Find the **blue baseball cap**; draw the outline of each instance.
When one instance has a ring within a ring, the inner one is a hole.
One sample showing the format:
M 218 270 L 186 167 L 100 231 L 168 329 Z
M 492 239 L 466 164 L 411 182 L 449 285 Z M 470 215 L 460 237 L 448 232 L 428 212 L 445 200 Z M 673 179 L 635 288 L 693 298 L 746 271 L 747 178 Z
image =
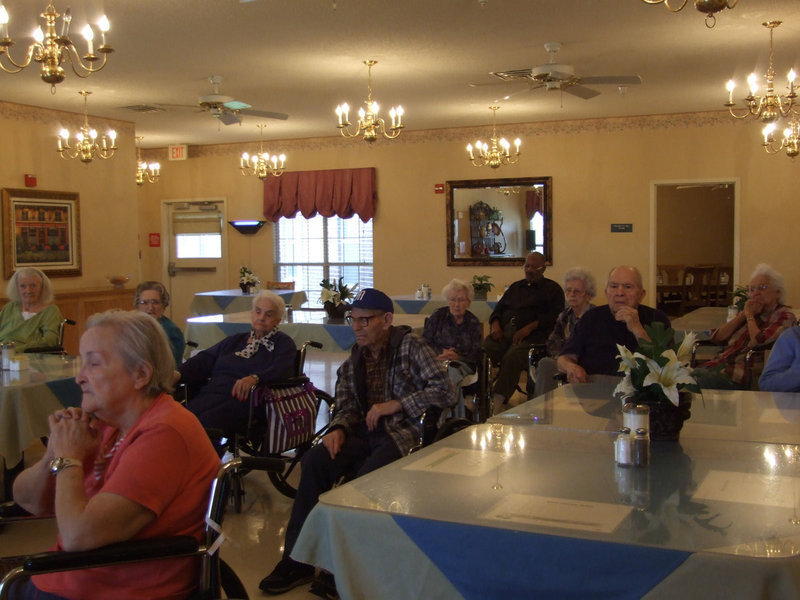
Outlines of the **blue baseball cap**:
M 394 306 L 392 301 L 386 294 L 379 290 L 372 288 L 363 288 L 357 294 L 351 306 L 353 308 L 373 310 L 379 310 L 385 313 L 394 313 Z

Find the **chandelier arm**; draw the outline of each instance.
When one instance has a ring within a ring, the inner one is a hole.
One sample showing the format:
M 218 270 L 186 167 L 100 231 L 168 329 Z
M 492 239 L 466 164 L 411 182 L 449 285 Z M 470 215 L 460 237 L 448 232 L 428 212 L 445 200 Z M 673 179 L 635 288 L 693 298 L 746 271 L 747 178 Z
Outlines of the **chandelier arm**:
M 739 0 L 727 0 L 726 5 L 727 8 L 729 9 L 733 9 L 737 4 Z
M 9 39 L 0 40 L 0 59 L 5 56 L 10 63 L 17 69 L 15 70 L 11 70 L 2 64 L 2 59 L 0 62 L 0 67 L 5 72 L 13 74 L 18 73 L 23 69 L 29 66 L 34 58 L 34 52 L 40 45 L 34 41 L 29 47 L 24 62 L 18 63 L 12 58 L 10 51 L 10 47 L 14 43 Z
M 673 8 L 670 4 L 669 0 L 644 0 L 642 1 L 648 4 L 663 4 L 672 12 L 678 12 L 684 8 L 688 1 L 689 0 L 682 0 L 681 4 L 677 8 Z
M 87 78 L 91 75 L 103 69 L 107 61 L 108 53 L 102 52 L 102 58 L 98 58 L 96 54 L 90 54 L 85 57 L 88 61 L 88 65 L 84 64 L 73 43 L 69 42 L 70 43 L 62 45 L 61 52 L 61 56 L 67 58 L 73 72 L 80 78 Z M 93 64 L 99 60 L 101 64 L 95 68 Z M 77 67 L 83 69 L 85 73 L 80 72 Z

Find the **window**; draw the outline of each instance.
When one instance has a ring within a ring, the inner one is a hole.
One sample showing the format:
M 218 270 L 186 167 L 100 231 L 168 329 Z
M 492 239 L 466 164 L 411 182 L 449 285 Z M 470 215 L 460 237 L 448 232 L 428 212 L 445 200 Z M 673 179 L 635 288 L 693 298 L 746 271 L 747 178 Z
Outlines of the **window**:
M 282 218 L 278 221 L 275 239 L 275 264 L 276 278 L 281 281 L 294 281 L 296 290 L 305 290 L 309 299 L 308 308 L 322 308 L 319 303 L 320 283 L 324 278 L 335 279 L 343 278 L 343 283 L 351 286 L 359 282 L 361 288 L 373 287 L 373 242 L 372 219 L 365 224 L 357 217 L 345 219 L 317 215 L 309 220 L 301 217 Z
M 172 227 L 175 237 L 175 258 L 180 259 L 207 258 L 222 258 L 222 221 L 221 214 L 213 205 L 210 210 L 204 209 L 181 212 L 176 211 L 172 213 Z

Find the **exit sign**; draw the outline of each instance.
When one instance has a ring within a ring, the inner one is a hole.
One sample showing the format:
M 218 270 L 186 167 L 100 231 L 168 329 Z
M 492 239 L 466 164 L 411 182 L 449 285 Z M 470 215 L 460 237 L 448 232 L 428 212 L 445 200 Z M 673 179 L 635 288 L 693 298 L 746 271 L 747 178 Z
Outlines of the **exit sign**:
M 169 147 L 169 161 L 187 160 L 188 156 L 188 145 L 184 144 L 180 145 L 172 145 L 172 143 Z

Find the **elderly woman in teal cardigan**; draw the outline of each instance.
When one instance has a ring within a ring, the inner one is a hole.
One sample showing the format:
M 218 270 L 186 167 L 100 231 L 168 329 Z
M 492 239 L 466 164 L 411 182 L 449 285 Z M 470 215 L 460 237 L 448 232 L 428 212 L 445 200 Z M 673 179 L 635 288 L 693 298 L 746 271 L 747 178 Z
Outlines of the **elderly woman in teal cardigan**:
M 59 327 L 63 317 L 58 307 L 53 304 L 54 297 L 50 280 L 41 270 L 31 267 L 24 267 L 15 271 L 8 283 L 6 291 L 9 301 L 0 312 L 0 342 L 14 342 L 18 353 L 30 348 L 54 346 L 58 344 Z

